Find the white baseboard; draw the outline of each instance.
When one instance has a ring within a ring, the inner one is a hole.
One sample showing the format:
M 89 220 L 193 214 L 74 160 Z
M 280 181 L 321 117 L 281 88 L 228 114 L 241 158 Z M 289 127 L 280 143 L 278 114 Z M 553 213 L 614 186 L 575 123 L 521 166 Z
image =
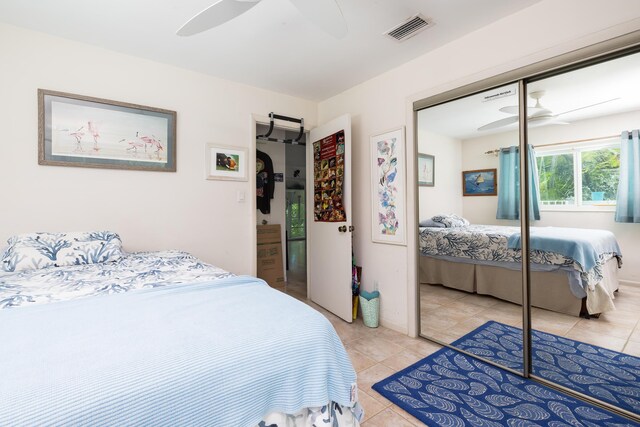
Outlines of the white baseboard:
M 399 325 L 393 322 L 387 320 L 383 318 L 380 318 L 380 325 L 384 327 L 395 331 L 405 335 L 408 335 L 408 329 L 406 325 Z
M 618 281 L 621 285 L 622 284 L 635 287 L 640 287 L 640 282 L 636 281 L 624 280 L 619 279 Z

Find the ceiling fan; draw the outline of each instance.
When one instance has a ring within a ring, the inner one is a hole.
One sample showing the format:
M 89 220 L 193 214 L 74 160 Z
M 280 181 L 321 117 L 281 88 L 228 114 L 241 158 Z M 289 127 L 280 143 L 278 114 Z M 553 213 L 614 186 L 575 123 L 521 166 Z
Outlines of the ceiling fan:
M 592 107 L 613 101 L 620 98 L 615 98 L 592 104 L 555 114 L 550 110 L 542 106 L 540 99 L 546 94 L 544 90 L 530 92 L 529 96 L 536 101 L 534 107 L 526 107 L 529 113 L 528 118 L 528 122 L 532 125 L 538 125 L 549 122 L 556 124 L 570 124 L 565 121 L 558 120 L 559 116 L 580 110 Z M 519 107 L 516 105 L 501 107 L 499 111 L 512 115 L 508 117 L 491 122 L 477 129 L 479 131 L 490 130 L 516 123 L 519 119 Z
M 257 5 L 262 0 L 218 0 L 210 6 L 197 14 L 183 25 L 175 34 L 181 36 L 190 36 L 218 26 L 237 17 Z M 347 27 L 341 10 L 335 0 L 290 0 L 300 13 L 324 31 L 337 38 L 343 38 L 347 33 Z

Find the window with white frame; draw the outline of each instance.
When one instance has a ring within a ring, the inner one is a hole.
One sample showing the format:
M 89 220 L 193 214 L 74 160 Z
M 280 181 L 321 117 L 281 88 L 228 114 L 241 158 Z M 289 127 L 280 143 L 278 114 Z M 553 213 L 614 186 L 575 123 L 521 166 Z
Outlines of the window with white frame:
M 598 145 L 590 144 L 577 144 L 568 148 L 546 147 L 542 146 L 536 148 L 536 156 L 539 182 L 541 209 L 568 209 L 577 208 L 600 209 L 615 206 L 619 178 L 620 150 L 619 142 L 613 140 Z

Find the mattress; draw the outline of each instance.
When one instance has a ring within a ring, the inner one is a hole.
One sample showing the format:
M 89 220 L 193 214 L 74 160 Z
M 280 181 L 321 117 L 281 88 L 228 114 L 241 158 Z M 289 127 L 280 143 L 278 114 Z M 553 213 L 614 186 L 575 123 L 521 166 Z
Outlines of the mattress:
M 118 263 L 52 268 L 0 275 L 0 300 L 4 309 L 0 310 L 0 340 L 3 350 L 0 354 L 3 378 L 0 384 L 0 425 L 219 425 L 252 426 L 268 421 L 267 425 L 357 425 L 363 414 L 357 402 L 356 376 L 345 349 L 329 321 L 307 305 L 271 288 L 260 279 L 236 276 L 181 252 L 129 254 Z

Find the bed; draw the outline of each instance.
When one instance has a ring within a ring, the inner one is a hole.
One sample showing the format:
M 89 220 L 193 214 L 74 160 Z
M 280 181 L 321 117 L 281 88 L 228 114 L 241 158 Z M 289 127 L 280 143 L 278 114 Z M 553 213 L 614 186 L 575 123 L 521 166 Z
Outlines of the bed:
M 567 314 L 586 317 L 614 310 L 615 292 L 618 288 L 617 271 L 621 266 L 622 255 L 614 235 L 608 231 L 551 227 L 530 227 L 531 301 L 533 306 Z M 464 291 L 488 295 L 516 303 L 521 303 L 521 268 L 520 227 L 484 225 L 472 225 L 467 222 L 451 226 L 419 227 L 420 257 L 420 283 L 438 284 Z
M 69 239 L 69 234 L 37 234 L 30 236 L 32 246 L 42 244 L 43 260 L 24 251 L 17 256 L 10 249 L 3 252 L 4 269 L 0 271 L 0 331 L 2 378 L 0 382 L 0 425 L 24 426 L 41 425 L 155 425 L 285 426 L 357 426 L 364 413 L 357 401 L 356 376 L 345 349 L 328 319 L 303 303 L 269 287 L 260 279 L 232 274 L 179 251 L 129 253 L 104 248 L 120 244 L 116 233 L 100 233 L 110 239 L 97 245 L 74 238 L 66 249 L 50 242 Z

